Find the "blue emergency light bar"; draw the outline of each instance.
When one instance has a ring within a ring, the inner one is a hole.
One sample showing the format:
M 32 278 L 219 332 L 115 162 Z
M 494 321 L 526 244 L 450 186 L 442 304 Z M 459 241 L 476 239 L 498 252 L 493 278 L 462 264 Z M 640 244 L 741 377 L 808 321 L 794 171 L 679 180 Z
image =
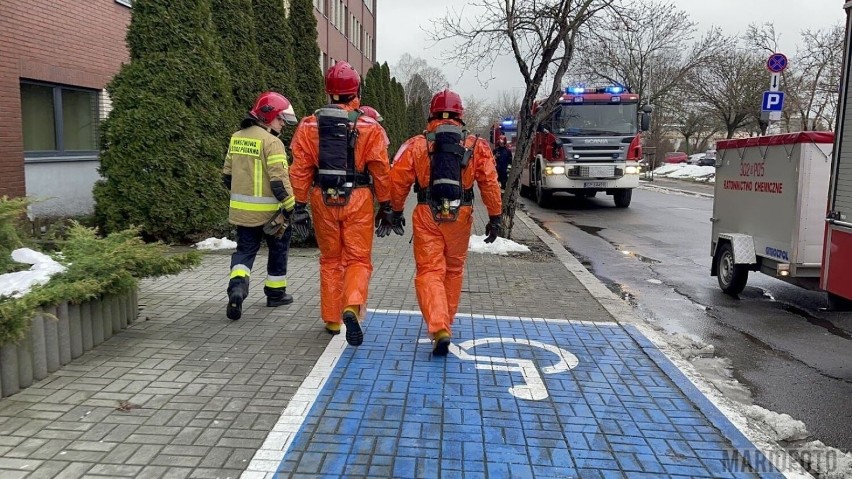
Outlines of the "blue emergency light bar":
M 592 89 L 588 89 L 581 85 L 579 86 L 570 86 L 565 89 L 565 93 L 573 95 L 580 95 L 586 93 L 587 91 L 590 93 L 602 93 L 619 94 L 627 92 L 627 90 L 625 87 L 618 85 L 609 86 L 601 88 Z

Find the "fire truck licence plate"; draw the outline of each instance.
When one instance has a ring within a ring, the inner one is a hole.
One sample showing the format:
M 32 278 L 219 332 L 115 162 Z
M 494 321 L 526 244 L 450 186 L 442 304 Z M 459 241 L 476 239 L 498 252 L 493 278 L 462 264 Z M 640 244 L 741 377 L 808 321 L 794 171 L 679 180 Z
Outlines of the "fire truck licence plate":
M 614 166 L 589 166 L 588 172 L 588 176 L 592 178 L 608 177 L 612 177 L 614 174 Z
M 604 188 L 607 186 L 607 182 L 599 181 L 601 182 L 584 182 L 584 188 Z

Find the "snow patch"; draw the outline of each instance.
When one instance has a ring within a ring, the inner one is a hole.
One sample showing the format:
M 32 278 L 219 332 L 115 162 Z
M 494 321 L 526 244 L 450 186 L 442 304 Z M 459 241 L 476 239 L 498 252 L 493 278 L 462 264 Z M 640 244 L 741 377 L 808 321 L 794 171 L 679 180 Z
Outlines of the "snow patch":
M 793 441 L 806 439 L 809 435 L 804 423 L 794 419 L 789 415 L 768 410 L 756 405 L 751 405 L 744 410 L 748 418 L 767 424 L 774 434 L 774 440 L 786 440 Z
M 495 241 L 489 244 L 484 242 L 486 235 L 471 235 L 469 242 L 469 252 L 501 255 L 505 256 L 514 252 L 531 252 L 527 246 L 502 237 L 497 237 Z
M 693 179 L 702 182 L 715 183 L 715 174 L 716 170 L 714 166 L 703 166 L 683 164 L 666 164 L 652 171 L 655 176 L 683 179 Z
M 0 275 L 0 297 L 9 296 L 16 298 L 24 297 L 33 287 L 47 283 L 53 275 L 63 272 L 67 268 L 45 254 L 26 248 L 21 248 L 13 251 L 10 256 L 15 262 L 33 265 L 29 270 L 10 273 Z
M 220 239 L 214 238 L 209 238 L 195 244 L 195 247 L 200 250 L 221 250 L 236 249 L 237 243 L 224 237 Z
M 663 282 L 657 279 L 649 278 L 651 279 L 646 279 L 647 282 L 652 284 L 659 285 L 663 284 Z
M 826 445 L 820 441 L 816 440 L 808 442 L 793 449 L 791 452 L 794 458 L 805 464 L 810 471 L 819 475 L 820 479 L 848 479 L 852 478 L 852 454 L 844 452 L 840 450 Z

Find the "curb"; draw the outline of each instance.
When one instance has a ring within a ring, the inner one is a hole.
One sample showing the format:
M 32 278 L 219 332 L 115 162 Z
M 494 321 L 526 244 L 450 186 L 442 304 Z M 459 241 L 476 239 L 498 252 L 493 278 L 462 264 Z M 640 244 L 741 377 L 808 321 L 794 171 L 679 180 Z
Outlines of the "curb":
M 611 314 L 616 322 L 636 331 L 646 338 L 649 344 L 638 343 L 647 355 L 649 346 L 661 353 L 662 358 L 666 359 L 675 366 L 691 385 L 709 401 L 695 406 L 727 437 L 726 428 L 719 427 L 713 419 L 721 413 L 736 429 L 744 437 L 765 456 L 768 461 L 787 479 L 814 479 L 804 468 L 773 440 L 761 432 L 749 426 L 748 421 L 739 411 L 735 403 L 726 397 L 711 384 L 688 362 L 669 346 L 662 333 L 654 329 L 645 321 L 637 316 L 629 305 L 620 299 L 589 271 L 558 241 L 545 231 L 522 211 L 518 208 L 515 215 L 542 240 L 553 252 L 570 273 L 574 275 L 600 305 Z M 728 437 L 735 449 L 741 441 L 736 437 Z M 688 397 L 692 396 L 682 385 L 678 384 Z M 753 459 L 753 454 L 743 455 L 746 460 Z M 670 376 L 673 381 L 679 382 Z
M 30 326 L 19 341 L 0 346 L 0 398 L 9 397 L 45 378 L 127 327 L 136 320 L 138 312 L 138 291 L 132 290 L 119 295 L 106 296 L 79 304 L 64 302 L 55 306 L 42 308 L 32 319 Z
M 709 198 L 714 198 L 713 194 L 704 193 L 687 190 L 665 186 L 653 185 L 645 183 L 640 183 L 640 189 L 649 189 L 647 190 L 659 189 L 694 196 Z

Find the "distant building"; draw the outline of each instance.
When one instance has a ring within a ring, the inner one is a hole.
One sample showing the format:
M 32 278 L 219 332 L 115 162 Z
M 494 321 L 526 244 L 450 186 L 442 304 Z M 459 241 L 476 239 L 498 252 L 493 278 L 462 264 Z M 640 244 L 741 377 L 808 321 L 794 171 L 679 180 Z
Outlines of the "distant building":
M 131 14 L 132 0 L 0 0 L 0 195 L 54 198 L 32 206 L 31 213 L 36 216 L 69 216 L 87 214 L 93 210 L 92 187 L 98 177 L 99 126 L 110 110 L 110 101 L 103 88 L 129 58 L 124 38 Z M 315 14 L 318 21 L 318 43 L 322 53 L 318 60 L 324 68 L 340 60 L 347 60 L 363 75 L 373 65 L 375 56 L 376 0 L 314 0 Z M 282 0 L 287 7 L 290 0 Z
M 319 61 L 324 70 L 338 61 L 344 60 L 348 62 L 363 76 L 375 62 L 376 54 L 376 0 L 314 0 L 315 12 L 318 22 L 318 41 L 321 52 L 321 57 Z

